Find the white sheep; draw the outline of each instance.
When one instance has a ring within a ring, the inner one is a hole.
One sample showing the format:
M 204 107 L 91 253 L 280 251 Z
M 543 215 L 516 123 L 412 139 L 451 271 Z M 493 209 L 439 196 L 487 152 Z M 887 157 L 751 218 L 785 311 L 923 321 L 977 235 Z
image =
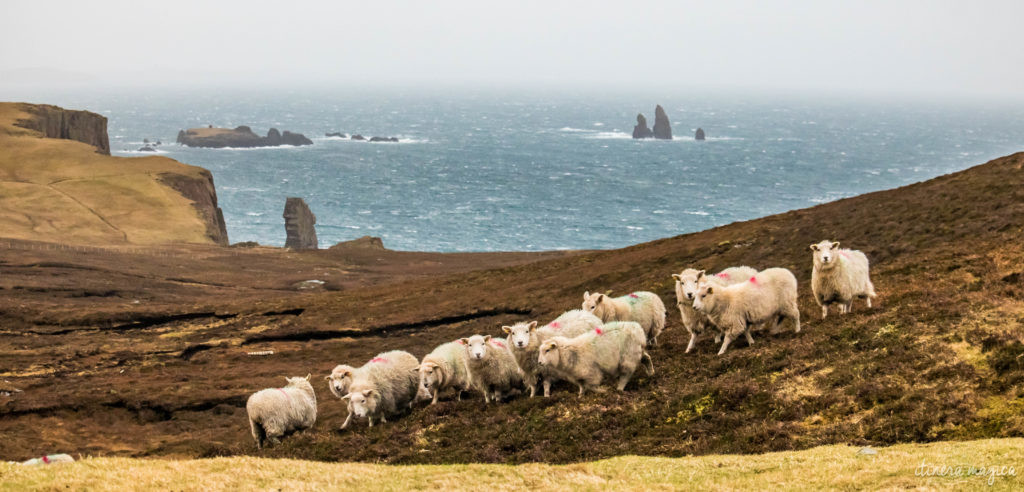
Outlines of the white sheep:
M 353 374 L 357 369 L 347 365 L 342 364 L 335 366 L 330 375 L 325 378 L 328 382 L 328 386 L 331 392 L 338 398 L 342 398 L 348 393 L 348 389 L 352 381 Z
M 657 346 L 657 337 L 664 330 L 666 319 L 666 309 L 660 297 L 654 293 L 641 291 L 632 293 L 618 298 L 611 298 L 603 294 L 596 293 L 592 294 L 588 291 L 584 293 L 583 298 L 582 309 L 593 314 L 606 323 L 613 321 L 633 321 L 638 323 L 643 329 L 649 343 L 653 346 Z
M 813 253 L 812 290 L 815 300 L 822 308 L 822 320 L 827 317 L 830 305 L 834 303 L 839 304 L 840 313 L 847 313 L 852 311 L 853 299 L 858 298 L 864 299 L 868 308 L 872 308 L 872 298 L 876 297 L 874 287 L 870 279 L 869 262 L 865 254 L 857 250 L 839 249 L 840 243 L 826 240 L 809 246 Z
M 304 377 L 286 377 L 287 383 L 286 387 L 265 389 L 255 393 L 248 398 L 246 407 L 252 434 L 259 450 L 266 440 L 275 445 L 279 443 L 280 438 L 292 432 L 307 429 L 313 426 L 316 419 L 317 407 L 315 394 L 308 375 Z
M 502 338 L 493 338 L 489 335 L 475 335 L 471 337 L 459 339 L 467 351 L 469 373 L 472 385 L 484 395 L 485 403 L 489 403 L 493 400 L 497 402 L 501 402 L 502 397 L 514 388 L 523 387 L 523 375 L 507 345 L 507 341 Z
M 605 377 L 617 379 L 616 388 L 620 391 L 624 390 L 636 369 L 643 361 L 647 361 L 645 368 L 649 375 L 653 375 L 654 370 L 650 357 L 644 349 L 646 342 L 646 334 L 637 322 L 612 322 L 573 338 L 555 336 L 542 343 L 538 351 L 538 363 L 545 367 L 549 366 L 558 370 L 564 377 L 577 385 L 581 397 L 586 389 L 599 385 Z
M 348 401 L 349 415 L 341 426 L 342 430 L 348 426 L 353 416 L 360 418 L 366 417 L 371 428 L 374 424 L 374 419 L 378 418 L 381 423 L 387 423 L 386 417 L 399 413 L 403 408 L 412 406 L 417 394 L 418 383 L 416 373 L 419 363 L 415 357 L 407 352 L 397 350 L 379 354 L 355 371 L 347 393 L 343 398 Z
M 672 275 L 675 280 L 675 290 L 677 302 L 683 325 L 690 334 L 690 340 L 684 353 L 689 353 L 694 347 L 698 339 L 708 332 L 713 333 L 715 344 L 719 343 L 721 338 L 721 331 L 709 320 L 707 316 L 693 308 L 693 301 L 702 282 L 708 282 L 722 286 L 726 286 L 747 281 L 757 273 L 757 269 L 745 266 L 727 268 L 711 276 L 705 275 L 705 271 L 688 268 L 677 274 Z
M 432 399 L 431 404 L 437 403 L 440 392 L 450 388 L 454 389 L 457 400 L 461 401 L 462 392 L 469 390 L 471 386 L 469 376 L 466 350 L 461 341 L 455 341 L 442 344 L 437 347 L 429 354 L 425 356 L 416 370 L 418 374 L 421 390 Z
M 540 344 L 552 336 L 574 337 L 602 326 L 602 321 L 592 314 L 582 310 L 572 310 L 564 313 L 543 327 L 537 328 L 537 321 L 515 323 L 511 326 L 502 326 L 502 330 L 506 333 L 511 352 L 524 376 L 525 383 L 530 388 L 530 397 L 535 397 L 538 379 L 543 381 L 543 396 L 549 397 L 551 384 L 559 379 L 557 371 L 550 368 L 545 369 L 538 364 L 537 355 Z
M 769 268 L 758 273 L 746 282 L 724 287 L 708 283 L 703 283 L 694 302 L 694 308 L 704 313 L 722 332 L 724 336 L 719 355 L 724 354 L 731 342 L 741 334 L 745 335 L 749 344 L 754 344 L 750 331 L 753 326 L 771 323 L 774 328 L 783 319 L 788 318 L 793 320 L 795 333 L 800 331 L 799 312 L 797 302 L 797 280 L 789 270 L 782 268 Z

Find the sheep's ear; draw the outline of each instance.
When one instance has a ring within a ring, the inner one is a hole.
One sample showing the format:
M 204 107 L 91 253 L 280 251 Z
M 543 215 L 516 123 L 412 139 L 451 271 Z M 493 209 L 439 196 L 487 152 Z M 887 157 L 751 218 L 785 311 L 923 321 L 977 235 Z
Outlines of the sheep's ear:
M 710 285 L 707 287 L 706 294 L 712 294 L 713 292 L 713 287 L 711 287 Z
M 376 393 L 376 390 L 372 389 L 367 389 L 362 391 L 364 397 L 369 397 Z
M 531 321 L 528 326 L 529 331 L 532 332 L 536 329 L 538 323 L 536 322 L 538 321 Z
M 583 295 L 583 299 L 586 300 L 588 300 L 590 296 L 590 295 L 589 291 L 586 291 Z
M 706 271 L 704 270 L 700 270 L 697 274 L 697 279 L 699 280 L 705 276 Z
M 461 338 L 460 337 L 459 342 L 464 345 L 468 345 L 469 343 L 469 342 L 468 338 Z
M 816 244 L 812 244 L 808 247 L 813 251 L 817 251 L 818 249 L 818 245 Z
M 329 375 L 327 376 L 325 376 L 325 380 L 329 380 L 328 381 L 332 379 L 333 378 Z
M 677 281 L 681 281 L 682 277 L 681 274 L 672 274 L 672 277 L 676 279 Z
M 491 340 L 491 335 L 486 335 L 483 337 L 485 342 L 487 342 Z
M 841 243 L 837 241 L 832 243 L 832 248 L 835 249 L 839 248 L 840 244 Z
M 507 326 L 502 326 L 501 328 L 504 333 L 509 334 L 511 333 L 511 327 Z
M 353 394 L 349 393 L 341 397 L 343 399 L 350 400 L 352 395 Z
M 600 303 L 604 300 L 605 296 L 604 294 L 597 294 L 597 300 L 594 302 L 598 304 Z
M 307 376 L 305 378 L 306 381 L 309 381 L 311 378 L 311 373 L 307 373 Z
M 417 367 L 415 368 L 410 369 L 410 370 L 411 373 L 418 374 L 420 370 L 420 367 Z

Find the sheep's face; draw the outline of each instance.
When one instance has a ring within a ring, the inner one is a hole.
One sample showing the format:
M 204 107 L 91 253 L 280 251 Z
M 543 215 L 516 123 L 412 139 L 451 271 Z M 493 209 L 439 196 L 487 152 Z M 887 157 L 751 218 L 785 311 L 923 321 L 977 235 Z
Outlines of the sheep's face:
M 538 363 L 542 366 L 549 366 L 558 367 L 560 362 L 560 349 L 557 341 L 553 340 L 549 340 L 540 345 L 538 356 Z
M 425 392 L 432 397 L 433 393 L 440 384 L 440 374 L 437 364 L 430 362 L 425 362 L 419 366 L 420 385 L 421 391 Z
M 537 321 L 532 321 L 528 323 L 524 322 L 517 323 L 511 326 L 503 326 L 502 329 L 507 335 L 507 339 L 510 345 L 516 349 L 525 349 L 530 343 L 532 337 L 537 325 Z
M 687 269 L 678 274 L 672 274 L 676 282 L 676 287 L 677 297 L 680 302 L 693 302 L 697 295 L 701 282 L 706 279 L 704 270 Z
M 699 288 L 693 302 L 693 307 L 699 311 L 706 312 L 713 308 L 715 304 L 717 291 L 721 289 L 721 287 L 712 285 L 707 283 L 702 283 Z
M 471 360 L 483 360 L 487 354 L 487 343 L 491 340 L 491 335 L 480 336 L 482 335 L 475 335 L 467 339 L 461 339 L 466 348 L 468 356 Z
M 813 252 L 815 265 L 826 268 L 832 267 L 837 261 L 837 256 L 840 243 L 826 240 L 819 243 L 810 245 L 810 248 Z
M 361 418 L 376 414 L 376 409 L 380 400 L 380 393 L 373 389 L 368 389 L 361 391 L 350 393 L 344 397 L 349 401 L 349 409 L 356 417 Z
M 346 365 L 340 365 L 335 367 L 331 374 L 326 377 L 331 392 L 340 398 L 347 394 L 348 388 L 352 381 L 352 376 L 353 368 Z
M 584 292 L 583 298 L 582 309 L 587 312 L 593 314 L 599 318 L 601 318 L 604 311 L 603 306 L 606 300 L 604 294 Z

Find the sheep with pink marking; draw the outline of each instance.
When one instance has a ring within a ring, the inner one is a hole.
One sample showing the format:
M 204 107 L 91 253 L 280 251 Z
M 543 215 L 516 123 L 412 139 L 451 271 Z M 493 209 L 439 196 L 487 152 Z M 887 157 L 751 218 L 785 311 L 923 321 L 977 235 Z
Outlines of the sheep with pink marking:
M 649 345 L 657 346 L 657 338 L 664 329 L 666 320 L 666 309 L 663 302 L 658 295 L 651 292 L 642 291 L 634 292 L 622 297 L 614 298 L 598 293 L 591 294 L 589 291 L 584 293 L 583 298 L 582 309 L 595 315 L 605 323 L 616 321 L 633 321 L 638 323 L 644 331 Z
M 252 433 L 258 449 L 262 449 L 266 442 L 276 445 L 283 436 L 293 432 L 307 429 L 313 426 L 316 420 L 317 408 L 315 393 L 307 375 L 306 377 L 286 377 L 287 385 L 281 388 L 264 389 L 255 393 L 248 398 L 246 408 Z
M 637 322 L 611 322 L 581 335 L 571 338 L 556 336 L 549 339 L 541 344 L 537 355 L 539 364 L 543 367 L 551 367 L 557 370 L 563 377 L 577 385 L 581 398 L 586 389 L 599 386 L 606 377 L 615 381 L 615 386 L 619 391 L 623 391 L 637 368 L 646 360 L 645 370 L 652 376 L 654 371 L 650 357 L 644 349 L 646 345 L 646 334 Z
M 801 329 L 797 301 L 797 280 L 790 270 L 782 268 L 769 268 L 758 273 L 745 282 L 725 287 L 718 286 L 711 283 L 702 284 L 693 303 L 694 308 L 707 316 L 723 332 L 723 342 L 718 355 L 724 354 L 731 342 L 742 334 L 746 336 L 748 344 L 752 345 L 754 341 L 750 333 L 751 328 L 760 325 L 771 324 L 773 328 L 786 319 L 791 319 L 794 324 L 794 331 L 798 333 Z
M 340 428 L 347 428 L 354 416 L 359 419 L 366 418 L 371 428 L 375 419 L 383 423 L 387 423 L 387 417 L 396 415 L 413 404 L 418 392 L 418 380 L 416 372 L 420 362 L 408 352 L 396 350 L 379 354 L 362 366 L 351 373 L 351 381 L 348 387 L 348 393 L 341 397 L 347 401 L 349 415 Z
M 485 403 L 499 402 L 513 390 L 523 387 L 523 376 L 504 338 L 493 338 L 489 335 L 475 335 L 471 337 L 460 339 L 467 353 L 469 373 L 472 386 L 480 391 L 484 396 Z
M 826 318 L 831 304 L 839 304 L 840 314 L 852 312 L 853 300 L 858 298 L 865 300 L 868 308 L 872 308 L 872 300 L 876 295 L 873 284 L 870 279 L 869 262 L 865 254 L 859 250 L 839 249 L 840 243 L 826 240 L 809 246 L 813 253 L 812 290 L 815 300 L 822 309 L 822 319 Z
M 694 347 L 697 341 L 707 334 L 713 334 L 715 344 L 719 343 L 721 338 L 721 331 L 702 313 L 693 308 L 693 302 L 702 283 L 706 282 L 724 287 L 747 281 L 757 273 L 756 269 L 746 266 L 740 266 L 727 268 L 711 276 L 706 275 L 704 270 L 698 270 L 690 268 L 684 270 L 680 273 L 671 275 L 675 280 L 675 291 L 678 305 L 683 325 L 691 336 L 685 353 L 689 353 Z
M 554 320 L 538 329 L 536 321 L 516 323 L 510 326 L 503 326 L 502 330 L 507 334 L 510 349 L 518 366 L 523 373 L 526 386 L 530 389 L 530 398 L 535 397 L 538 381 L 543 382 L 543 396 L 549 397 L 551 384 L 561 379 L 555 369 L 541 366 L 538 362 L 537 355 L 540 344 L 554 336 L 574 337 L 602 326 L 602 321 L 592 314 L 582 310 L 572 310 L 564 313 Z
M 425 356 L 416 371 L 420 382 L 420 390 L 432 399 L 431 404 L 436 404 L 440 393 L 451 388 L 455 393 L 457 401 L 461 401 L 462 393 L 471 389 L 466 349 L 460 340 L 443 344 L 437 347 L 429 354 Z

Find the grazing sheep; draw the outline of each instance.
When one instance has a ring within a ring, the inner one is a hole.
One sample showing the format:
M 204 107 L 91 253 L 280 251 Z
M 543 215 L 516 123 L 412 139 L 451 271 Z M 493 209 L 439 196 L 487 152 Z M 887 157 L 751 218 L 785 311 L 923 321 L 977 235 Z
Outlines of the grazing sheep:
M 775 324 L 785 318 L 793 319 L 795 332 L 800 332 L 800 323 L 797 302 L 797 280 L 789 270 L 782 268 L 769 268 L 752 277 L 746 282 L 726 287 L 706 283 L 701 286 L 693 305 L 695 309 L 702 312 L 722 331 L 724 338 L 719 354 L 724 354 L 731 342 L 741 334 L 745 335 L 749 344 L 753 344 L 750 328 L 755 325 L 770 323 Z
M 613 321 L 635 321 L 643 328 L 648 341 L 653 346 L 657 346 L 657 337 L 664 330 L 666 318 L 666 309 L 660 297 L 653 293 L 644 291 L 636 292 L 617 298 L 610 298 L 603 294 L 593 293 L 584 292 L 583 298 L 582 309 L 593 314 L 606 323 Z
M 380 422 L 386 423 L 386 417 L 399 413 L 403 408 L 411 407 L 417 395 L 418 383 L 416 373 L 419 363 L 417 359 L 407 352 L 395 350 L 379 354 L 355 371 L 348 389 L 348 393 L 342 398 L 348 401 L 349 415 L 340 428 L 345 429 L 349 424 L 353 415 L 358 418 L 367 417 L 369 427 L 373 426 L 375 418 L 379 418 Z
M 620 391 L 624 390 L 636 369 L 644 360 L 648 361 L 644 368 L 650 376 L 654 371 L 650 357 L 644 349 L 646 337 L 640 325 L 635 322 L 612 322 L 573 338 L 555 336 L 542 343 L 538 352 L 538 363 L 545 367 L 549 366 L 558 370 L 563 376 L 579 386 L 579 396 L 582 396 L 586 388 L 598 386 L 606 376 L 617 379 L 616 388 Z
M 331 392 L 338 398 L 342 398 L 348 393 L 348 389 L 352 381 L 353 374 L 357 369 L 347 365 L 342 364 L 337 366 L 333 369 L 331 374 L 325 377 L 328 382 L 328 386 Z
M 540 344 L 552 336 L 574 337 L 602 326 L 601 320 L 594 315 L 581 310 L 572 310 L 564 313 L 548 324 L 538 329 L 536 321 L 517 323 L 511 326 L 503 326 L 502 330 L 508 335 L 508 340 L 511 352 L 524 376 L 525 383 L 530 388 L 530 398 L 535 397 L 538 379 L 542 379 L 544 396 L 549 397 L 551 384 L 559 379 L 557 372 L 550 368 L 545 369 L 538 364 L 537 355 Z
M 279 443 L 280 438 L 292 432 L 311 428 L 315 422 L 317 410 L 315 394 L 308 375 L 304 377 L 286 377 L 287 385 L 282 388 L 272 388 L 259 391 L 249 397 L 246 407 L 252 434 L 256 442 L 258 449 L 262 449 L 266 440 L 275 445 Z
M 716 274 L 707 277 L 704 270 L 686 269 L 680 273 L 671 275 L 675 278 L 675 289 L 678 309 L 679 309 L 683 325 L 690 334 L 690 340 L 684 353 L 690 353 L 698 339 L 708 332 L 713 332 L 715 344 L 720 342 L 721 332 L 706 316 L 693 308 L 693 301 L 702 282 L 706 282 L 726 286 L 746 281 L 757 273 L 756 269 L 745 266 L 727 268 Z
M 851 312 L 854 298 L 864 299 L 868 308 L 872 308 L 872 298 L 877 297 L 869 273 L 869 262 L 865 254 L 857 250 L 839 249 L 840 243 L 826 240 L 809 246 L 813 252 L 812 290 L 815 300 L 822 307 L 822 319 L 826 318 L 831 304 L 838 303 L 841 314 Z
M 459 339 L 464 345 L 467 353 L 469 373 L 472 385 L 482 392 L 486 403 L 490 403 L 492 399 L 497 402 L 501 402 L 502 396 L 514 388 L 520 388 L 523 384 L 523 375 L 516 363 L 515 359 L 507 346 L 506 340 L 501 338 L 493 338 L 489 335 L 473 335 L 475 336 Z
M 457 398 L 460 402 L 462 393 L 470 389 L 470 383 L 466 350 L 460 341 L 455 341 L 442 344 L 434 349 L 431 353 L 425 356 L 416 371 L 417 371 L 421 389 L 432 398 L 431 404 L 437 403 L 440 392 L 450 388 L 454 389 Z

